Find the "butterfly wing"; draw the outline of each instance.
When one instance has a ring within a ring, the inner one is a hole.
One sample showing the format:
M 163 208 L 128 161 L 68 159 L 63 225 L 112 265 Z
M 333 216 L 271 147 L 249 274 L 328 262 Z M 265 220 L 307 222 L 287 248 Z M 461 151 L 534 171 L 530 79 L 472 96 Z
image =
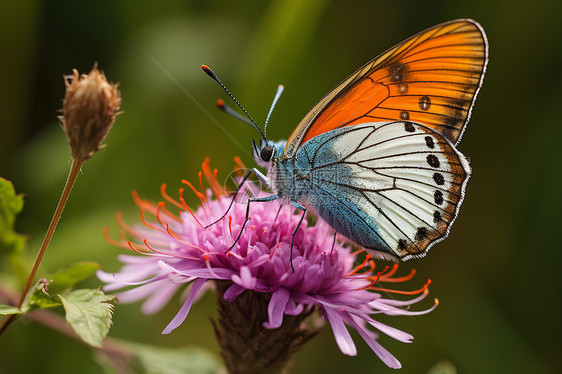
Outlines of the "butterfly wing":
M 419 122 L 437 131 L 453 144 L 458 144 L 470 116 L 472 107 L 482 83 L 488 59 L 488 45 L 484 31 L 478 23 L 468 18 L 440 24 L 421 32 L 400 43 L 364 65 L 332 90 L 312 108 L 300 122 L 287 141 L 283 156 L 287 158 L 293 158 L 299 146 L 318 135 L 337 128 L 368 122 L 398 120 Z
M 307 204 L 338 232 L 365 248 L 406 260 L 410 258 L 424 256 L 430 247 L 446 237 L 458 213 L 470 173 L 469 162 L 445 137 L 428 127 L 412 122 L 384 122 L 380 123 L 370 123 L 335 129 L 315 137 L 301 146 L 295 158 L 295 166 L 298 174 L 305 176 L 300 186 L 305 192 Z

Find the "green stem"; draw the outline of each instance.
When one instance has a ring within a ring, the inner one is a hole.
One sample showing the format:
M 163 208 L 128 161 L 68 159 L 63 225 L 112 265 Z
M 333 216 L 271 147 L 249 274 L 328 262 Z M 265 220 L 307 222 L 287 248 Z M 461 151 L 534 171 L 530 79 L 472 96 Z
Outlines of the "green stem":
M 25 298 L 31 287 L 34 278 L 49 244 L 53 235 L 74 184 L 80 171 L 83 161 L 74 158 L 73 160 L 65 186 L 49 226 L 42 244 L 37 255 L 34 265 L 30 273 L 23 291 L 16 306 L 19 308 L 23 305 Z M 12 315 L 6 319 L 0 328 L 0 336 L 4 332 L 9 325 L 17 318 L 17 315 Z

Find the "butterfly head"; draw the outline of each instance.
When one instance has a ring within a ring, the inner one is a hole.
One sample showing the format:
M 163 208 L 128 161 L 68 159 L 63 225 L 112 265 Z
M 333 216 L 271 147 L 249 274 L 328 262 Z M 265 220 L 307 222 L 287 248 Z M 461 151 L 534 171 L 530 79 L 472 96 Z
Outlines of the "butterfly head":
M 263 168 L 268 169 L 278 160 L 280 154 L 282 154 L 284 148 L 285 142 L 283 141 L 275 143 L 269 140 L 265 140 L 261 139 L 259 147 L 253 139 L 252 141 L 252 149 L 253 157 L 255 161 L 259 166 Z

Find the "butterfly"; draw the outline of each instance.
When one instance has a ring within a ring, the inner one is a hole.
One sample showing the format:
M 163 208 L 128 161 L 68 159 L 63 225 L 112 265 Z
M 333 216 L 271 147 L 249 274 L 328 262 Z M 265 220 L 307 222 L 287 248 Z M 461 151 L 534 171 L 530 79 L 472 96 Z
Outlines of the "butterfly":
M 249 218 L 250 203 L 281 199 L 302 212 L 299 224 L 293 232 L 293 239 L 307 211 L 311 211 L 328 223 L 337 233 L 364 248 L 376 258 L 408 260 L 425 256 L 432 246 L 446 238 L 459 212 L 471 172 L 469 161 L 457 148 L 470 118 L 475 99 L 482 85 L 488 61 L 488 42 L 483 28 L 472 19 L 459 19 L 440 24 L 418 33 L 389 49 L 357 70 L 323 97 L 302 119 L 286 141 L 274 142 L 267 139 L 266 129 L 270 114 L 283 89 L 280 85 L 263 132 L 255 122 L 208 67 L 202 68 L 220 84 L 245 113 L 249 121 L 223 104 L 221 106 L 257 130 L 262 138 L 259 147 L 254 140 L 251 146 L 256 163 L 267 170 L 267 176 L 254 168 L 244 176 L 240 186 L 254 173 L 273 194 L 249 199 L 243 229 Z

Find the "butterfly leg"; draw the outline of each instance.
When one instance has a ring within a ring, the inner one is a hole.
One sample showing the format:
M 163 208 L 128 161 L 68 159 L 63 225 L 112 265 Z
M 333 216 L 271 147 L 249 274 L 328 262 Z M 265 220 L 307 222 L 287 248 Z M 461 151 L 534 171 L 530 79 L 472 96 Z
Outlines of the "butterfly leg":
M 290 251 L 290 263 L 293 274 L 295 271 L 292 261 L 293 257 L 293 248 L 295 236 L 306 214 L 307 210 L 304 206 L 295 202 L 291 201 L 291 203 L 296 209 L 301 211 L 303 212 L 299 221 L 292 234 L 292 237 Z
M 249 221 L 250 205 L 253 202 L 268 202 L 273 201 L 279 198 L 280 197 L 276 194 L 268 196 L 264 197 L 254 198 L 249 198 L 248 201 L 246 211 L 246 216 L 238 235 L 236 239 L 228 250 L 227 252 L 229 252 L 233 248 L 240 238 L 248 221 Z
M 278 218 L 282 208 L 284 207 L 282 206 L 284 205 L 280 204 L 279 208 L 276 214 L 274 221 L 274 224 L 277 220 L 277 218 Z
M 241 182 L 238 186 L 232 197 L 232 199 L 227 209 L 223 215 L 215 221 L 204 227 L 207 228 L 214 225 L 226 217 L 226 216 L 232 207 L 239 192 L 242 188 L 245 182 L 247 181 L 251 174 L 255 174 L 261 182 L 265 184 L 269 189 L 270 185 L 270 180 L 258 170 L 255 167 L 246 173 L 243 178 Z
M 334 231 L 334 235 L 333 242 L 331 250 L 332 253 L 335 247 L 336 241 L 336 239 L 337 233 L 338 232 Z

